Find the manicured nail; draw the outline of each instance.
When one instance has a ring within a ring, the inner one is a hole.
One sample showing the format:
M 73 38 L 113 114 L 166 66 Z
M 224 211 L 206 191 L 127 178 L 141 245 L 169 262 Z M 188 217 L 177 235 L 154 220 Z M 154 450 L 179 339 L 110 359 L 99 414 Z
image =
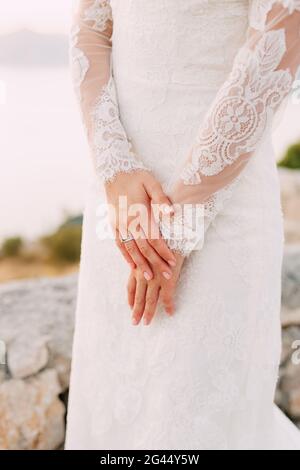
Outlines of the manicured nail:
M 149 323 L 150 323 L 148 318 L 146 317 L 144 317 L 143 321 L 144 325 L 149 325 Z
M 170 260 L 169 259 L 168 263 L 170 266 L 175 267 L 176 267 L 176 261 Z
M 144 272 L 144 276 L 147 281 L 149 281 L 153 278 L 152 277 L 148 272 Z
M 138 324 L 138 320 L 134 317 L 132 319 L 132 323 L 133 325 L 137 325 Z
M 170 273 L 164 272 L 162 273 L 164 277 L 168 280 L 172 279 L 170 278 L 172 277 Z

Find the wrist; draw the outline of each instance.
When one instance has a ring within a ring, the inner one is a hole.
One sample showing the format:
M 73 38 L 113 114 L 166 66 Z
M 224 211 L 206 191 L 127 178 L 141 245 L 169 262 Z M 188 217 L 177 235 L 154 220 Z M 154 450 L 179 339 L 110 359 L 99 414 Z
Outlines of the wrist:
M 190 204 L 180 205 L 177 204 L 174 206 L 175 210 L 175 216 L 163 215 L 160 221 L 160 231 L 169 248 L 181 258 L 187 257 L 193 250 L 201 248 L 204 240 L 204 210 L 203 205 L 197 204 Z

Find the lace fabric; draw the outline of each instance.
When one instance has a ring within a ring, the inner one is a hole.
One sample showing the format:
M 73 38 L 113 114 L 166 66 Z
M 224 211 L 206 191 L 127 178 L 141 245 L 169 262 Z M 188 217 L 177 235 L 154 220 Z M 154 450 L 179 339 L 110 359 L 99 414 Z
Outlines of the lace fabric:
M 70 43 L 71 47 L 71 59 L 73 80 L 76 93 L 80 102 L 84 124 L 86 129 L 96 172 L 102 182 L 106 183 L 112 181 L 118 173 L 130 172 L 138 170 L 148 170 L 136 154 L 120 120 L 116 89 L 111 69 L 112 12 L 109 0 L 81 0 L 77 9 L 74 13 L 74 17 Z
M 95 228 L 101 216 L 97 213 L 100 198 L 104 202 L 105 194 L 100 194 L 96 179 L 88 196 L 84 220 L 82 256 L 68 416 L 67 449 L 161 449 L 295 450 L 300 448 L 299 431 L 289 423 L 290 431 L 273 417 L 273 399 L 280 355 L 280 279 L 283 241 L 278 178 L 270 136 L 270 129 L 266 129 L 259 148 L 243 172 L 227 187 L 203 198 L 207 210 L 205 220 L 209 224 L 203 249 L 194 251 L 184 263 L 175 299 L 176 313 L 171 319 L 160 308 L 150 327 L 134 327 L 130 322 L 131 313 L 124 291 L 129 269 L 111 240 L 99 240 Z M 114 77 L 117 89 L 122 123 L 145 163 L 156 170 L 157 176 L 166 186 L 172 173 L 176 179 L 180 170 L 180 160 L 185 158 L 209 107 L 232 69 L 233 59 L 245 39 L 249 0 L 111 0 L 114 23 L 113 53 Z M 202 176 L 202 184 L 182 186 L 187 190 L 186 200 L 201 201 L 200 191 L 217 176 Z
M 237 55 L 231 73 L 219 91 L 204 120 L 200 127 L 198 135 L 191 149 L 189 157 L 183 168 L 180 181 L 176 182 L 171 192 L 173 201 L 182 204 L 203 204 L 205 208 L 213 195 L 218 195 L 218 201 L 222 200 L 221 190 L 225 188 L 226 200 L 233 188 L 232 184 L 242 171 L 259 146 L 265 131 L 272 122 L 274 114 L 292 88 L 293 79 L 300 63 L 300 2 L 296 0 L 275 1 L 271 0 L 255 0 L 250 3 L 248 39 Z M 217 214 L 218 210 L 213 210 L 214 216 L 209 218 L 205 224 L 206 230 Z M 181 240 L 176 248 L 185 256 L 190 253 L 181 249 L 183 245 Z M 174 240 L 169 240 L 168 244 L 174 248 Z
M 287 9 L 289 14 L 293 13 L 295 10 L 300 9 L 300 0 L 284 0 L 280 1 L 276 0 L 253 0 L 251 6 L 249 16 L 249 23 L 251 27 L 259 31 L 263 31 L 267 23 L 267 17 L 270 12 L 272 8 L 276 3 L 280 4 Z
M 171 199 L 179 206 L 178 214 L 169 226 L 162 220 L 161 229 L 169 247 L 187 257 L 199 243 L 203 243 L 205 232 L 218 213 L 217 207 L 223 207 L 222 198 L 227 201 L 233 189 L 233 184 L 257 149 L 266 129 L 273 120 L 274 113 L 292 88 L 293 78 L 300 61 L 300 0 L 251 0 L 249 8 L 249 37 L 237 55 L 230 75 L 218 92 L 204 120 L 182 171 L 181 177 L 174 185 L 170 192 Z M 78 11 L 74 17 L 74 25 L 71 39 L 74 83 L 80 102 L 97 173 L 104 182 L 112 181 L 117 173 L 148 169 L 135 152 L 120 120 L 117 97 L 111 66 L 111 42 L 113 22 L 109 0 L 81 0 Z M 192 227 L 180 210 L 186 204 L 203 205 L 204 229 L 197 233 L 197 227 Z M 189 230 L 180 230 L 184 234 L 188 233 L 188 238 L 173 236 L 185 222 Z

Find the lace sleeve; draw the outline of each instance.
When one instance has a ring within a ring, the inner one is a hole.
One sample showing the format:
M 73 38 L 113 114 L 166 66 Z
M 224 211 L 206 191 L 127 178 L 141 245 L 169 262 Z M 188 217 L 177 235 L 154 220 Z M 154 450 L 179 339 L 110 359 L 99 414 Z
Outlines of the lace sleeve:
M 162 222 L 162 231 L 170 247 L 187 256 L 203 238 L 206 230 L 232 192 L 232 188 L 247 163 L 257 148 L 266 129 L 272 121 L 274 113 L 292 88 L 293 80 L 300 63 L 300 0 L 251 0 L 250 6 L 249 33 L 245 44 L 238 52 L 230 75 L 219 91 L 202 124 L 179 179 L 172 188 L 171 195 L 173 202 L 179 204 L 180 213 L 168 229 Z M 204 213 L 204 224 L 193 224 L 201 229 L 192 229 L 192 222 L 195 210 L 191 210 L 191 204 L 193 208 L 201 206 Z M 190 206 L 188 211 L 182 210 L 186 204 Z M 188 231 L 183 230 L 184 225 L 188 225 Z
M 128 172 L 147 169 L 136 155 L 123 127 L 120 120 L 116 90 L 112 72 L 111 62 L 112 32 L 113 26 L 111 6 L 109 0 L 79 0 L 77 8 L 74 12 L 71 36 L 71 60 L 73 81 L 80 105 L 97 175 L 105 183 L 113 180 L 116 174 L 122 172 Z

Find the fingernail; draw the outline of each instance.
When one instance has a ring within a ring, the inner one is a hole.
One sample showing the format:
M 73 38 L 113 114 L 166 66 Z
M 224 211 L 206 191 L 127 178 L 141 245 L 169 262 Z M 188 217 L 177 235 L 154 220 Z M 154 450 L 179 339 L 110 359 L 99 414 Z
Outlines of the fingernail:
M 132 319 L 132 323 L 133 325 L 137 325 L 138 324 L 138 320 L 134 317 Z
M 170 276 L 172 275 L 166 272 L 164 272 L 162 273 L 164 277 L 168 280 L 170 280 L 172 276 Z
M 149 273 L 145 272 L 144 271 L 144 276 L 147 281 L 150 281 L 152 277 L 151 276 Z
M 176 261 L 170 260 L 169 259 L 168 263 L 170 266 L 175 267 L 176 267 Z
M 143 322 L 144 324 L 145 325 L 149 325 L 149 319 L 145 317 L 144 318 Z

